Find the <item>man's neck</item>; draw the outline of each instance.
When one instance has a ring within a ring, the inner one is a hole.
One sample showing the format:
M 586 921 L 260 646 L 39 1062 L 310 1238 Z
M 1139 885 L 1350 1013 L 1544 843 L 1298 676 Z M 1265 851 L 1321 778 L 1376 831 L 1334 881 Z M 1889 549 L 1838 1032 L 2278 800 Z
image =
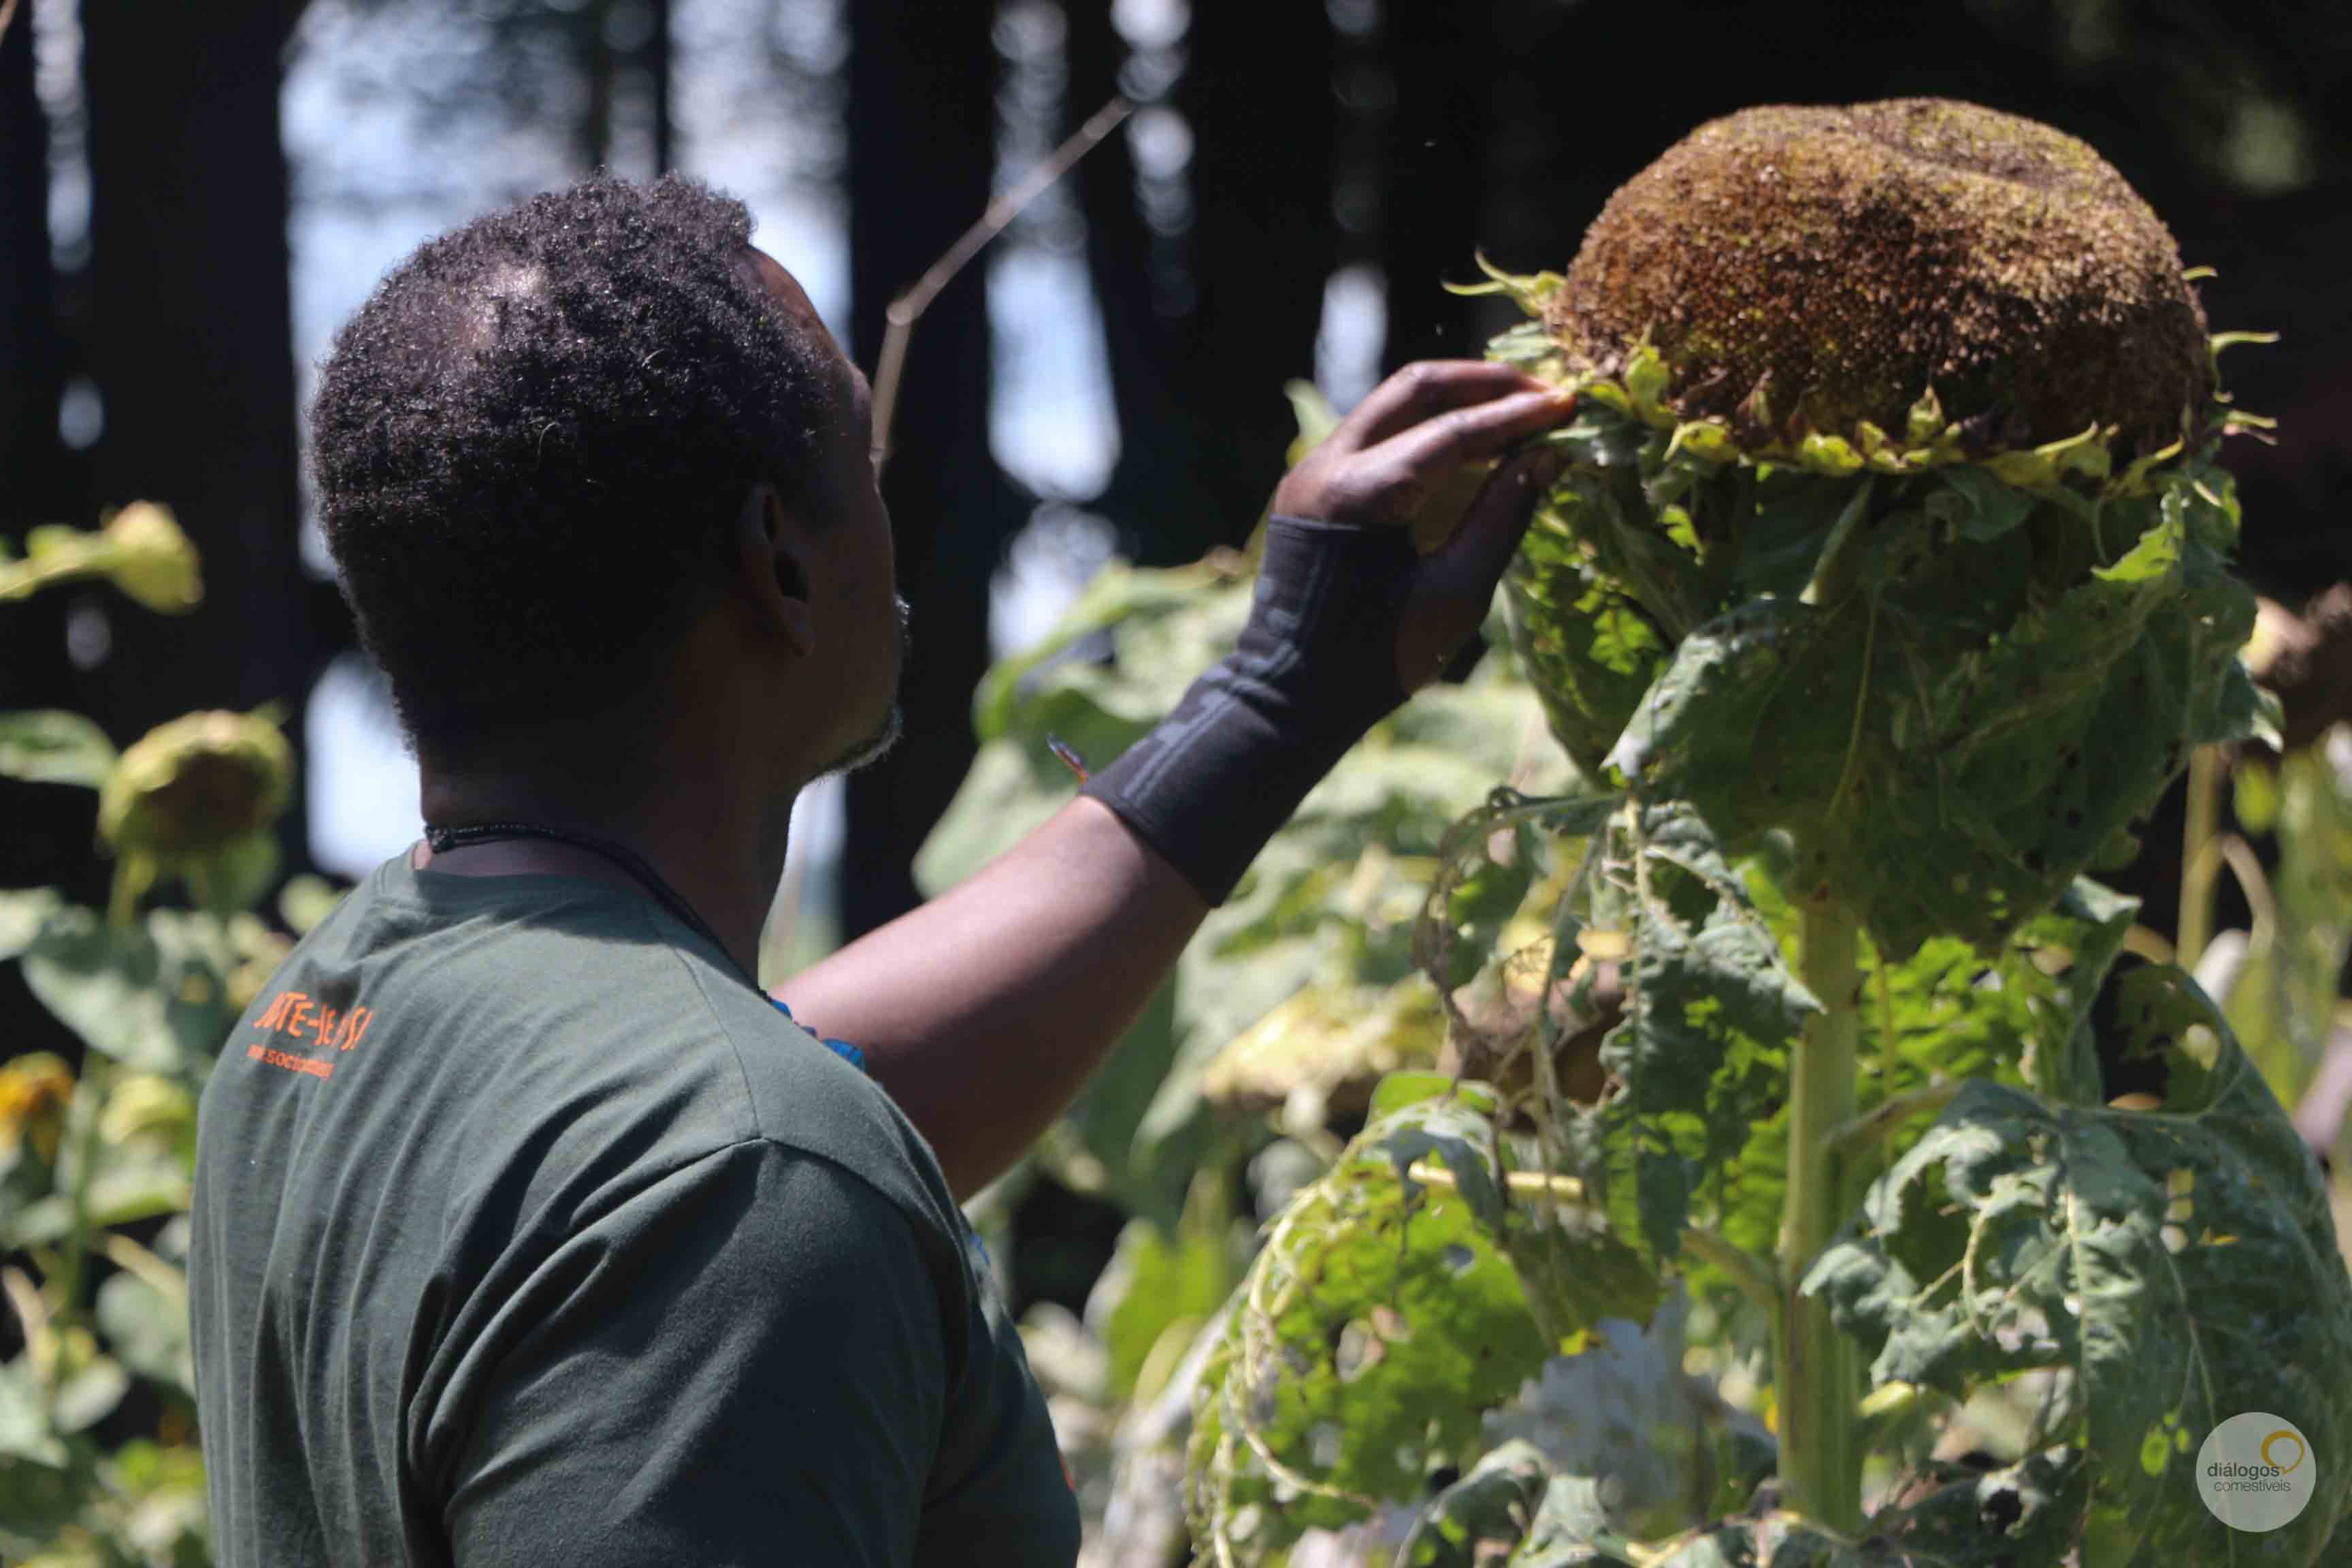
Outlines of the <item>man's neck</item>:
M 747 974 L 756 974 L 758 941 L 784 852 L 781 828 L 772 846 L 761 843 L 766 825 L 742 802 L 727 800 L 725 784 L 696 793 L 676 775 L 649 782 L 625 800 L 586 798 L 574 790 L 548 788 L 542 776 L 480 773 L 455 775 L 426 768 L 421 799 L 428 825 L 453 827 L 504 822 L 545 828 L 614 847 L 639 860 L 695 912 Z M 458 875 L 570 875 L 635 886 L 641 879 L 623 865 L 589 848 L 557 839 L 520 837 L 434 852 L 420 847 L 417 867 Z

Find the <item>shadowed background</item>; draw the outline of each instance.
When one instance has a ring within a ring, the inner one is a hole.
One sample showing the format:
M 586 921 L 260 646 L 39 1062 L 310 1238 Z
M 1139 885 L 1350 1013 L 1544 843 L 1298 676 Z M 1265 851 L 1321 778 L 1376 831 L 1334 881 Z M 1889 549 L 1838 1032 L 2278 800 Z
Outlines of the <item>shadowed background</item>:
M 1444 295 L 1479 247 L 1514 268 L 1563 266 L 1608 192 L 1699 120 L 1748 103 L 1946 93 L 2032 115 L 2089 140 L 2149 199 L 2198 265 L 2214 326 L 2284 331 L 2282 349 L 2240 351 L 2228 367 L 2242 405 L 2281 419 L 2276 447 L 2241 444 L 2249 575 L 2291 605 L 2347 573 L 2332 520 L 2352 458 L 2352 394 L 2334 370 L 2352 349 L 2339 258 L 2352 234 L 2345 125 L 2328 89 L 2352 74 L 2352 17 L 2328 5 L 2144 7 L 2084 0 L 1604 6 L 1554 0 L 1188 7 L 1181 0 L 315 0 L 195 9 L 112 0 L 26 0 L 0 56 L 0 535 L 143 497 L 171 503 L 205 556 L 208 596 L 190 619 L 121 615 L 102 586 L 44 597 L 0 623 L 0 705 L 79 707 L 122 741 L 191 706 L 281 704 L 303 749 L 312 787 L 283 828 L 288 863 L 355 875 L 414 830 L 414 783 L 305 519 L 297 407 L 337 322 L 413 244 L 483 209 L 602 166 L 633 177 L 681 167 L 739 192 L 859 363 L 873 365 L 883 311 L 986 204 L 1116 90 L 1139 112 L 942 295 L 916 331 L 887 486 L 917 634 L 905 744 L 883 764 L 807 803 L 797 958 L 892 917 L 916 898 L 907 865 L 970 760 L 969 697 L 991 650 L 1032 637 L 1105 550 L 1167 564 L 1247 531 L 1293 434 L 1283 381 L 1313 377 L 1344 407 L 1383 370 L 1419 355 L 1475 353 L 1493 305 Z M 6 783 L 0 881 L 88 880 L 88 798 Z
M 1116 92 L 1137 112 L 940 294 L 913 334 L 886 483 L 915 635 L 902 745 L 880 765 L 804 796 L 767 956 L 772 973 L 903 912 L 917 898 L 909 863 L 971 763 L 973 686 L 992 658 L 1034 641 L 1104 558 L 1176 564 L 1248 533 L 1297 430 L 1283 384 L 1311 379 L 1342 409 L 1406 360 L 1473 353 L 1515 310 L 1444 293 L 1483 251 L 1514 272 L 1564 267 L 1609 193 L 1700 121 L 1749 104 L 1945 94 L 2035 117 L 2091 142 L 2151 203 L 2196 267 L 2213 328 L 2279 331 L 2281 346 L 2236 350 L 2223 366 L 2240 405 L 2279 420 L 2277 443 L 2236 442 L 2248 577 L 2289 607 L 2352 575 L 2338 517 L 2352 468 L 2352 301 L 2341 284 L 2352 234 L 2352 128 L 2335 103 L 2352 71 L 2352 11 L 2333 4 L 2134 5 L 2119 0 L 1597 5 L 1582 0 L 1303 0 L 1255 5 L 1145 0 L 281 0 L 205 7 L 115 0 L 23 0 L 0 42 L 0 539 L 146 498 L 170 505 L 204 555 L 206 598 L 190 616 L 147 616 L 100 583 L 42 595 L 0 615 L 0 710 L 76 709 L 122 744 L 191 708 L 278 706 L 300 754 L 305 788 L 279 827 L 284 868 L 353 879 L 415 835 L 415 780 L 307 517 L 299 412 L 336 326 L 417 242 L 492 207 L 602 167 L 635 179 L 679 168 L 737 193 L 857 363 L 875 366 L 885 310 L 983 209 Z M 0 780 L 0 889 L 57 883 L 83 903 L 105 900 L 89 792 Z M 1046 1182 L 1027 1201 L 1013 1273 L 1026 1300 L 1084 1301 L 1123 1216 Z M 2146 924 L 2173 931 L 2182 816 L 2176 788 L 2120 884 L 2147 900 Z M 12 964 L 0 968 L 0 1042 L 58 1043 Z M 2248 923 L 2233 881 L 2223 881 L 2217 926 Z

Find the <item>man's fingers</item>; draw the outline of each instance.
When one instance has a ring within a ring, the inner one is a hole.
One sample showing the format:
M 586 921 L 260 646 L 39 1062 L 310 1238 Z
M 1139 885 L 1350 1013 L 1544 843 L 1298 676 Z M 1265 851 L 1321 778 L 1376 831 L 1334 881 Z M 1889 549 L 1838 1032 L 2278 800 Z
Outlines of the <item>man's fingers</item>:
M 1367 456 L 1379 458 L 1384 469 L 1422 479 L 1434 479 L 1465 463 L 1498 457 L 1530 437 L 1564 422 L 1573 414 L 1573 398 L 1547 386 L 1455 409 L 1417 424 L 1383 442 Z
M 1551 447 L 1533 447 L 1517 454 L 1499 465 L 1470 506 L 1454 532 L 1440 549 L 1423 560 L 1399 636 L 1396 668 L 1402 686 L 1409 692 L 1430 681 L 1475 631 L 1539 502 L 1565 466 L 1565 455 Z
M 1457 529 L 1430 563 L 1446 590 L 1458 589 L 1476 596 L 1483 604 L 1519 544 L 1543 494 L 1549 489 L 1566 464 L 1565 454 L 1554 448 L 1540 447 L 1522 451 L 1500 465 L 1474 500 Z
M 1543 384 L 1516 368 L 1490 361 L 1422 361 L 1407 366 L 1384 380 L 1353 409 L 1334 434 L 1355 450 L 1372 447 L 1415 425 L 1452 411 L 1543 387 Z

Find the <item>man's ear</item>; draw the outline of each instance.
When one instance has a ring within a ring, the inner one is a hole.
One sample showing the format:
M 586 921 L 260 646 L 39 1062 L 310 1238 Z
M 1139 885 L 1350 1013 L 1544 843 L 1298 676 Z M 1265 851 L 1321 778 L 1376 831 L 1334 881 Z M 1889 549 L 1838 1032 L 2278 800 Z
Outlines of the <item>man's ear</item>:
M 749 490 L 738 531 L 743 586 L 762 618 L 788 641 L 794 652 L 804 655 L 814 649 L 814 635 L 810 611 L 810 588 L 804 552 L 804 525 L 792 512 L 772 483 L 761 479 Z

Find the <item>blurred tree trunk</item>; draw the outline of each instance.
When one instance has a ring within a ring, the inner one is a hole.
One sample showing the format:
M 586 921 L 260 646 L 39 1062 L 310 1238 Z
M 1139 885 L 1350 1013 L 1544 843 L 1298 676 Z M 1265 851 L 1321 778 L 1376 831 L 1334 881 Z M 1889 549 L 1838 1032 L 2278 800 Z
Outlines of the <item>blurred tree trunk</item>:
M 1124 130 L 1090 152 L 1072 175 L 1086 226 L 1088 271 L 1101 310 L 1120 443 L 1118 466 L 1106 493 L 1094 503 L 1118 526 L 1119 552 L 1145 565 L 1169 565 L 1194 559 L 1224 532 L 1198 472 L 1206 412 L 1186 399 L 1174 375 L 1182 350 L 1180 333 L 1192 328 L 1191 279 L 1173 239 L 1155 240 L 1139 205 L 1136 165 Z M 1064 133 L 1068 134 L 1120 89 L 1119 76 L 1128 51 L 1106 5 L 1076 0 L 1067 5 L 1067 71 Z
M 1282 385 L 1291 378 L 1312 380 L 1324 289 L 1338 256 L 1332 209 L 1336 112 L 1330 86 L 1335 42 L 1324 5 L 1194 6 L 1177 100 L 1193 132 L 1193 306 L 1184 354 L 1167 369 L 1203 433 L 1193 457 L 1211 512 L 1201 522 L 1209 542 L 1239 543 L 1255 525 L 1280 476 L 1296 427 Z
M 1489 6 L 1469 12 L 1409 3 L 1387 8 L 1381 54 L 1396 97 L 1388 127 L 1381 262 L 1386 279 L 1387 331 L 1381 356 L 1388 371 L 1417 359 L 1477 357 L 1484 344 L 1472 331 L 1471 300 L 1446 292 L 1442 284 L 1474 279 L 1492 117 L 1490 93 L 1497 54 Z
M 60 388 L 54 338 L 51 267 L 46 216 L 47 195 L 46 123 L 34 90 L 30 18 L 20 15 L 0 37 L 0 536 L 20 535 L 28 520 L 42 515 L 27 491 L 56 438 L 56 405 Z M 13 627 L 3 636 L 14 643 Z
M 93 191 L 90 365 L 105 402 L 105 428 L 94 455 L 101 506 L 150 498 L 171 505 L 203 554 L 206 598 L 192 616 L 166 619 L 113 599 L 100 600 L 112 626 L 111 654 L 92 678 L 101 721 L 121 741 L 189 709 L 281 703 L 297 750 L 312 662 L 299 536 L 294 386 L 289 312 L 286 171 L 278 127 L 279 50 L 287 16 L 272 6 L 158 6 L 133 0 L 84 0 L 85 66 Z M 280 833 L 289 868 L 309 861 L 299 795 Z
M 899 391 L 884 492 L 892 512 L 899 589 L 911 606 L 912 650 L 902 683 L 903 740 L 885 760 L 848 778 L 839 909 L 845 941 L 894 918 L 920 901 L 909 871 L 914 853 L 950 798 L 975 754 L 970 708 L 975 681 L 988 662 L 989 586 L 1007 539 L 1025 513 L 990 454 L 991 349 L 983 265 L 971 266 L 931 304 L 913 332 Z M 991 38 L 992 8 L 954 0 L 862 0 L 851 7 L 847 104 L 853 354 L 870 370 L 877 359 L 887 304 L 940 258 L 986 206 L 993 174 L 995 53 Z
M 19 548 L 26 528 L 45 522 L 83 521 L 82 467 L 59 440 L 58 410 L 66 371 L 47 226 L 47 132 L 34 89 L 30 18 L 23 8 L 0 40 L 0 538 Z M 71 898 L 102 899 L 105 878 L 90 853 L 96 796 L 83 789 L 0 780 L 0 888 L 63 884 Z M 0 606 L 0 710 L 72 705 L 77 676 L 66 654 L 67 594 L 53 592 Z M 0 1036 L 11 1051 L 60 1048 L 77 1061 L 78 1044 L 26 990 L 18 965 L 0 963 Z M 22 1342 L 13 1323 L 0 1332 L 0 1353 L 11 1353 Z
M 673 165 L 674 145 L 673 70 L 671 39 L 673 18 L 672 0 L 649 0 L 650 18 L 648 39 L 641 54 L 641 68 L 649 80 L 653 125 L 653 174 L 656 176 L 669 172 Z
M 1155 237 L 1138 208 L 1135 165 L 1124 136 L 1100 146 L 1076 173 L 1087 227 L 1090 274 L 1102 310 L 1120 437 L 1119 465 L 1099 506 L 1119 526 L 1122 550 L 1148 564 L 1176 563 L 1248 535 L 1280 475 L 1296 426 L 1281 388 L 1287 379 L 1312 379 L 1323 293 L 1338 253 L 1331 216 L 1335 110 L 1328 84 L 1334 58 L 1331 27 L 1322 6 L 1236 7 L 1194 7 L 1183 69 L 1170 107 L 1185 116 L 1192 139 L 1190 231 Z M 1072 128 L 1116 91 L 1126 50 L 1104 5 L 1068 5 L 1068 126 Z
M 493 35 L 507 63 L 507 85 L 521 103 L 537 101 L 551 84 L 534 61 L 539 50 L 551 47 L 563 59 L 578 89 L 569 128 L 572 150 L 583 170 L 608 171 L 625 179 L 653 179 L 671 167 L 673 142 L 671 49 L 672 0 L 494 0 Z M 619 114 L 623 93 L 642 89 L 648 123 L 643 142 L 618 135 L 627 122 Z

